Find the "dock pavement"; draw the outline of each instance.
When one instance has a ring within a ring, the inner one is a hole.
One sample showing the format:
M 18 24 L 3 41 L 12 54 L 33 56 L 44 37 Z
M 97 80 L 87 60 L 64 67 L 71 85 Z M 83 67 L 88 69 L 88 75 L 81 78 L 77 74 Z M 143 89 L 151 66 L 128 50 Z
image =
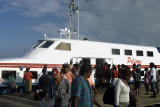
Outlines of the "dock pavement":
M 40 101 L 34 101 L 34 94 L 33 92 L 29 94 L 19 93 L 17 93 L 1 95 L 0 98 L 0 107 L 40 107 Z M 156 98 L 151 98 L 151 96 L 152 92 L 151 91 L 149 95 L 145 95 L 146 92 L 144 87 L 144 83 L 141 83 L 140 94 L 141 95 L 136 95 L 134 91 L 131 91 L 134 95 L 135 94 L 138 101 L 137 103 L 137 107 L 160 107 L 160 94 L 156 96 L 158 97 Z M 107 87 L 97 87 L 98 93 L 98 94 L 96 98 L 101 105 L 103 107 L 113 107 L 113 105 L 111 105 L 103 104 L 103 96 L 105 92 L 106 88 Z M 131 84 L 130 86 L 131 90 L 132 90 L 133 86 Z M 96 107 L 95 104 L 94 107 Z

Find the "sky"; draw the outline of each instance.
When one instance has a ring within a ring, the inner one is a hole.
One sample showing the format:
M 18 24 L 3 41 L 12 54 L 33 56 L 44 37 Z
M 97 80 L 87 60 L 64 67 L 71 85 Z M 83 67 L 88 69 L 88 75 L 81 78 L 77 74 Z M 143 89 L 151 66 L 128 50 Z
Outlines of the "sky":
M 160 0 L 79 0 L 79 21 L 80 37 L 82 38 L 87 37 L 89 40 L 94 41 L 106 42 L 126 44 L 139 45 L 149 46 L 160 47 Z M 50 38 L 59 38 L 58 30 L 63 28 L 68 27 L 69 21 L 69 6 L 70 0 L 0 0 L 0 58 L 4 58 L 17 57 L 23 56 L 25 51 L 26 50 L 39 39 L 43 39 L 43 35 L 46 34 Z M 77 24 L 77 15 L 75 15 L 73 19 L 74 26 L 78 25 Z M 75 0 L 76 5 L 78 0 Z

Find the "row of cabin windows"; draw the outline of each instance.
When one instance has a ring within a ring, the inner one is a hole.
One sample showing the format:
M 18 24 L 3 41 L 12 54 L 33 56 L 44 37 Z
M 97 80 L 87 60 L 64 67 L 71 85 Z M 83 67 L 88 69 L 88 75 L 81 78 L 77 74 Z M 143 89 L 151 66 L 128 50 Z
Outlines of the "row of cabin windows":
M 16 75 L 16 71 L 9 70 L 5 70 L 3 71 L 2 72 L 2 78 L 4 79 L 8 79 L 8 77 L 9 77 L 12 72 L 15 78 L 18 77 Z M 37 71 L 29 71 L 31 72 L 33 76 L 32 79 L 37 79 L 38 75 L 37 76 Z
M 120 49 L 112 49 L 112 54 L 115 55 L 120 55 Z M 143 53 L 143 51 L 139 50 L 137 50 L 136 53 L 137 56 L 144 56 Z M 125 53 L 123 54 L 128 55 L 132 55 L 132 50 L 126 50 L 128 49 L 124 50 Z M 153 56 L 153 51 L 147 51 L 147 56 L 149 57 L 153 57 L 154 55 Z

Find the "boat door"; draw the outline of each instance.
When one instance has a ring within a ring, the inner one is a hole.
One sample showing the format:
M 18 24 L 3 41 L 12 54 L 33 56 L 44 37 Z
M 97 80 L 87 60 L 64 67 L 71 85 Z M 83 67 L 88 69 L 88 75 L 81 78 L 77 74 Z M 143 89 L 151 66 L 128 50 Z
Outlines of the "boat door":
M 98 65 L 102 64 L 102 66 L 105 62 L 105 59 L 103 58 L 96 58 L 96 65 Z
M 113 65 L 113 59 L 111 58 L 96 58 L 96 65 L 100 64 L 104 64 L 106 62 L 111 65 Z

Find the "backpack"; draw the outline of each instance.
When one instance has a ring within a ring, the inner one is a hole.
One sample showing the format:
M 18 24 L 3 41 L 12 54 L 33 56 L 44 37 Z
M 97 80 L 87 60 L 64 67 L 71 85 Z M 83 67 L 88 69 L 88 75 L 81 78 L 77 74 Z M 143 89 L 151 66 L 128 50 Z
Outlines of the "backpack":
M 136 96 L 131 93 L 129 93 L 129 97 L 130 99 L 128 107 L 136 107 L 137 106 L 136 102 L 137 104 Z
M 109 104 L 113 105 L 114 103 L 114 85 L 109 85 L 107 88 L 103 97 L 103 103 L 105 104 Z

